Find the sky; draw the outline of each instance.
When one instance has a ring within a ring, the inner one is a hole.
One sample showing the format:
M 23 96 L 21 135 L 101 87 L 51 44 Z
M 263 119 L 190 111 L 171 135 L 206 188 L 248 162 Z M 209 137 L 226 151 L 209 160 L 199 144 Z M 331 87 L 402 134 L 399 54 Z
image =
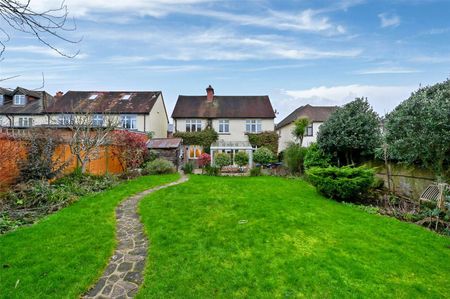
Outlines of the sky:
M 161 90 L 170 116 L 178 95 L 202 95 L 209 84 L 213 86 L 217 95 L 269 95 L 277 115 L 277 123 L 300 105 L 342 105 L 358 97 L 367 97 L 374 110 L 383 116 L 420 87 L 444 81 L 450 75 L 450 0 L 426 0 L 334 0 L 156 0 L 117 1 L 113 0 L 65 0 L 70 16 L 75 19 L 76 30 L 62 33 L 69 39 L 82 41 L 75 44 L 49 39 L 52 43 L 67 54 L 80 53 L 73 59 L 62 57 L 30 36 L 10 29 L 0 21 L 1 28 L 7 30 L 10 36 L 0 62 L 0 78 L 19 76 L 2 82 L 3 87 L 21 86 L 32 89 L 41 87 L 43 72 L 45 80 L 45 90 L 52 94 L 59 90 Z M 31 0 L 32 7 L 38 11 L 59 6 L 59 0 Z

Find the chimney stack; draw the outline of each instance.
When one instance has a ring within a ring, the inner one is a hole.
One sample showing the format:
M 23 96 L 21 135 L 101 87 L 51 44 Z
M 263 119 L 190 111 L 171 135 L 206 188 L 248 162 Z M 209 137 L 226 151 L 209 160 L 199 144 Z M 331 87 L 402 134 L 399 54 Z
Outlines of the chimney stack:
M 210 84 L 206 89 L 207 95 L 207 102 L 213 102 L 214 96 L 214 90 Z
M 57 93 L 56 91 L 55 97 L 59 97 L 58 98 L 62 97 L 64 93 L 62 91 L 58 91 Z

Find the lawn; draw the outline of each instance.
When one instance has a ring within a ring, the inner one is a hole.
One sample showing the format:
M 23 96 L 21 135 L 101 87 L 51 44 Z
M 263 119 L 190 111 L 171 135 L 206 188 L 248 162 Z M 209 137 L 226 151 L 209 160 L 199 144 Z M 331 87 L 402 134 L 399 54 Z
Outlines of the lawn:
M 271 298 L 276 297 L 299 298 L 448 298 L 450 291 L 450 239 L 436 234 L 416 225 L 401 222 L 392 218 L 370 214 L 355 207 L 347 206 L 324 198 L 316 193 L 315 189 L 303 181 L 269 177 L 243 178 L 216 178 L 192 175 L 189 182 L 149 195 L 140 203 L 140 212 L 151 242 L 144 286 L 138 294 L 138 298 Z
M 74 204 L 58 212 L 43 219 L 35 225 L 23 228 L 0 237 L 0 298 L 77 298 L 92 285 L 102 273 L 115 247 L 115 218 L 114 209 L 121 200 L 133 194 L 155 186 L 174 181 L 179 178 L 178 174 L 159 176 L 148 176 L 122 183 L 114 188 L 99 194 L 84 197 Z

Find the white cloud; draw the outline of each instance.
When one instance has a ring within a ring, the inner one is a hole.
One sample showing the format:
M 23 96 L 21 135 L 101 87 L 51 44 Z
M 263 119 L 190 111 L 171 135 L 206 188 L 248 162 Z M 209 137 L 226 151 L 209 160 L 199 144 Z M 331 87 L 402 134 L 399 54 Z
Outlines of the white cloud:
M 367 97 L 369 102 L 381 116 L 390 111 L 402 101 L 408 98 L 412 92 L 419 87 L 413 86 L 401 86 L 365 85 L 351 84 L 353 85 L 332 86 L 328 87 L 324 86 L 301 90 L 282 90 L 279 96 L 281 99 L 275 102 L 276 107 L 280 113 L 279 121 L 288 114 L 298 107 L 305 104 L 318 105 L 338 105 L 340 106 L 353 100 L 357 97 Z
M 383 28 L 392 27 L 396 27 L 400 25 L 401 21 L 399 16 L 395 14 L 391 13 L 382 13 L 378 15 L 378 16 L 380 20 L 380 26 Z
M 122 42 L 133 41 L 144 43 L 141 47 L 148 55 L 147 60 L 165 59 L 186 61 L 199 60 L 234 61 L 251 60 L 278 60 L 282 59 L 295 60 L 307 60 L 327 58 L 350 58 L 358 56 L 362 53 L 362 49 L 352 48 L 346 48 L 330 50 L 307 46 L 289 38 L 276 35 L 256 35 L 244 34 L 224 28 L 204 30 L 188 28 L 184 29 L 154 31 L 150 33 L 144 32 L 121 32 L 114 35 L 101 31 L 91 32 L 90 37 L 96 40 L 109 39 L 116 39 Z M 131 62 L 138 62 L 144 58 L 131 56 L 125 59 Z
M 422 71 L 420 71 L 415 69 L 400 67 L 380 67 L 378 68 L 374 68 L 362 70 L 355 72 L 355 74 L 367 75 L 378 74 L 401 74 L 418 73 Z
M 323 15 L 324 11 L 318 10 L 307 9 L 294 12 L 284 12 L 267 9 L 261 9 L 255 14 L 243 14 L 231 12 L 227 12 L 225 6 L 219 4 L 225 1 L 197 0 L 145 0 L 123 1 L 99 0 L 68 0 L 66 3 L 71 16 L 91 20 L 99 22 L 103 20 L 95 14 L 114 13 L 120 13 L 120 16 L 110 16 L 102 21 L 107 22 L 126 23 L 131 21 L 130 15 L 135 16 L 151 16 L 157 18 L 161 18 L 171 14 L 182 14 L 194 16 L 199 16 L 216 19 L 243 26 L 254 26 L 282 30 L 317 32 L 329 34 L 343 34 L 346 30 L 344 26 L 340 24 L 334 24 L 328 17 Z M 32 3 L 37 10 L 43 10 L 60 6 L 60 0 L 41 0 Z M 345 9 L 349 6 L 347 4 L 339 9 Z

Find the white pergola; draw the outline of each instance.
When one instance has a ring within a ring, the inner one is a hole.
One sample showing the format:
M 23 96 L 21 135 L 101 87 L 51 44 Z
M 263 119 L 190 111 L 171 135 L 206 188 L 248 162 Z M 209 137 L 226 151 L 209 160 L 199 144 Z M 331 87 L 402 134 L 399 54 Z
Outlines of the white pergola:
M 249 157 L 249 167 L 252 168 L 253 166 L 253 150 L 254 150 L 250 143 L 247 141 L 228 141 L 220 140 L 215 143 L 211 145 L 210 149 L 211 159 L 211 165 L 215 164 L 214 163 L 214 152 L 224 150 L 233 152 L 233 166 L 235 163 L 234 159 L 236 152 L 237 151 L 242 151 L 242 150 L 246 151 Z

